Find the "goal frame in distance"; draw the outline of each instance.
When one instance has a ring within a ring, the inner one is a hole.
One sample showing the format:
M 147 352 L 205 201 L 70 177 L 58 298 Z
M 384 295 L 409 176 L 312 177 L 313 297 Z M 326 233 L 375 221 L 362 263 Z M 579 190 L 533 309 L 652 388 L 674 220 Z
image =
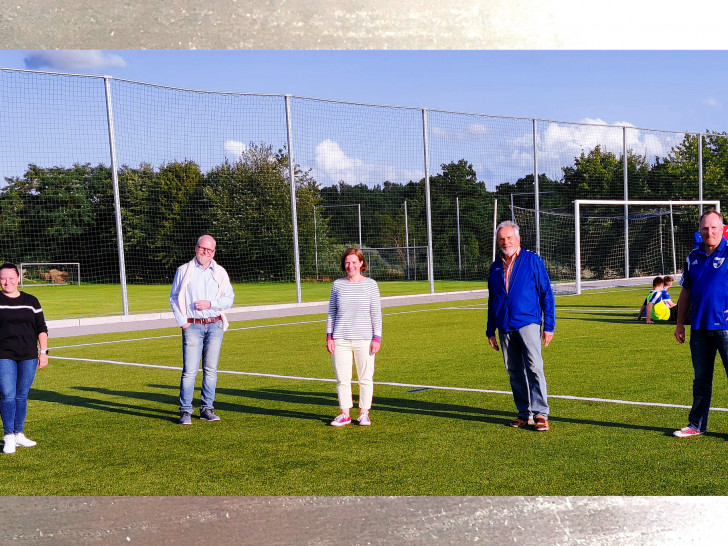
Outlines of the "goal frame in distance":
M 581 294 L 581 226 L 580 209 L 582 206 L 597 205 L 621 205 L 625 207 L 625 219 L 628 219 L 628 206 L 698 206 L 713 205 L 716 211 L 720 213 L 720 200 L 672 201 L 630 200 L 574 200 L 575 244 L 575 294 Z M 628 220 L 625 220 L 625 278 L 629 278 L 629 237 Z

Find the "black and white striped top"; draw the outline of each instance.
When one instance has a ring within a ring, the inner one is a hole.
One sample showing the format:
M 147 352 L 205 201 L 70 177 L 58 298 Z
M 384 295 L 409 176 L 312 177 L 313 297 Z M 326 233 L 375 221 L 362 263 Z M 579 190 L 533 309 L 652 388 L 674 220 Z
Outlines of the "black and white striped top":
M 41 306 L 36 297 L 21 291 L 19 297 L 11 298 L 0 292 L 0 358 L 19 361 L 38 358 L 38 335 L 42 332 L 48 332 Z
M 339 278 L 332 284 L 327 321 L 327 339 L 376 340 L 381 342 L 382 330 L 382 317 L 380 292 L 376 281 L 370 278 L 366 278 L 359 282 L 352 282 L 345 278 Z

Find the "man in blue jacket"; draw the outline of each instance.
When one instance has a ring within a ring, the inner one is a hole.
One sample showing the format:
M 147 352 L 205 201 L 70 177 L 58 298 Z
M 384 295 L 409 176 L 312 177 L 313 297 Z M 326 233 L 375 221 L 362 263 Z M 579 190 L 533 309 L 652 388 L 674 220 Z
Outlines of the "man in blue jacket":
M 542 258 L 536 254 L 521 248 L 519 227 L 515 222 L 505 221 L 496 227 L 497 240 L 501 253 L 491 266 L 488 281 L 489 299 L 486 333 L 490 346 L 498 352 L 499 346 L 495 333 L 497 327 L 506 369 L 508 373 L 518 416 L 509 425 L 514 428 L 521 428 L 533 423 L 537 431 L 549 431 L 547 391 L 541 347 L 541 338 L 547 347 L 552 340 L 555 326 L 555 304 L 549 276 Z

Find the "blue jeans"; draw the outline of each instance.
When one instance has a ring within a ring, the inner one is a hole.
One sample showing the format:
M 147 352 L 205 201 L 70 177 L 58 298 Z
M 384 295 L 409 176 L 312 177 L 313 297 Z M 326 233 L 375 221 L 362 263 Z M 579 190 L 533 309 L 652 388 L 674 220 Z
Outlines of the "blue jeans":
M 18 361 L 10 359 L 0 359 L 0 411 L 5 435 L 23 432 L 27 409 L 28 394 L 35 377 L 38 362 L 38 358 Z
M 506 369 L 509 375 L 513 395 L 519 418 L 528 419 L 531 415 L 548 417 L 549 407 L 547 403 L 547 387 L 544 372 L 544 366 L 541 351 L 541 329 L 539 324 L 530 324 L 516 331 L 505 333 L 499 329 L 499 337 Z
M 182 330 L 183 356 L 183 368 L 180 385 L 180 412 L 193 412 L 192 404 L 196 377 L 201 360 L 203 375 L 201 397 L 201 410 L 208 409 L 213 409 L 217 379 L 217 368 L 224 331 L 222 321 L 209 324 L 193 324 Z
M 689 422 L 690 426 L 702 432 L 706 432 L 712 393 L 716 353 L 720 354 L 725 369 L 728 375 L 728 330 L 713 330 L 691 329 L 689 341 L 694 372 L 693 389 L 693 404 L 689 414 Z

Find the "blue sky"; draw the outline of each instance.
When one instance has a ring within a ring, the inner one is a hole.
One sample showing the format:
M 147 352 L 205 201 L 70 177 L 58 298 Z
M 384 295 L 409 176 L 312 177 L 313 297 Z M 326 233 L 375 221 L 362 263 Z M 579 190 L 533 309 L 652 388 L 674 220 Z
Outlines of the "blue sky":
M 140 81 L 202 90 L 287 94 L 359 102 L 566 121 L 599 120 L 611 125 L 624 121 L 637 127 L 684 131 L 727 130 L 728 51 L 427 51 L 345 51 L 235 50 L 231 51 L 143 50 L 66 52 L 60 51 L 5 51 L 0 51 L 0 67 L 25 68 L 111 76 Z
M 682 138 L 682 132 L 725 131 L 727 126 L 728 51 L 353 51 L 273 50 L 192 51 L 188 50 L 56 51 L 4 51 L 0 51 L 0 67 L 97 75 L 196 90 L 274 94 L 490 115 L 597 124 L 593 126 L 539 123 L 539 171 L 559 179 L 562 167 L 596 145 L 621 155 L 621 126 L 677 132 L 671 134 L 633 130 L 628 135 L 628 147 L 650 159 L 665 156 Z M 294 115 L 301 136 L 293 157 L 323 185 L 339 182 L 375 184 L 388 180 L 403 183 L 423 177 L 420 116 L 416 110 L 406 113 L 373 109 L 358 112 L 308 103 L 295 106 Z M 233 160 L 252 142 L 267 142 L 278 148 L 286 145 L 282 124 L 268 118 L 282 103 L 279 97 L 262 110 L 251 103 L 244 112 L 233 114 L 226 102 L 209 111 L 205 104 L 190 103 L 171 118 L 163 119 L 157 98 L 140 95 L 136 114 L 119 115 L 118 139 L 125 122 L 140 120 L 141 125 L 125 125 L 136 141 L 119 147 L 120 163 L 135 166 L 145 161 L 157 167 L 166 162 L 192 158 L 205 170 L 227 158 Z M 7 126 L 6 149 L 0 141 L 0 176 L 19 175 L 30 162 L 43 165 L 108 162 L 103 111 L 96 113 L 92 124 L 80 114 L 51 123 L 54 107 L 42 86 L 31 91 L 21 87 L 5 93 L 29 110 Z M 443 116 L 432 111 L 429 128 L 432 132 L 430 169 L 460 158 L 467 159 L 490 188 L 533 172 L 533 160 L 530 121 L 466 116 Z M 94 106 L 103 108 L 103 96 L 93 101 Z M 190 118 L 173 130 L 173 121 Z

